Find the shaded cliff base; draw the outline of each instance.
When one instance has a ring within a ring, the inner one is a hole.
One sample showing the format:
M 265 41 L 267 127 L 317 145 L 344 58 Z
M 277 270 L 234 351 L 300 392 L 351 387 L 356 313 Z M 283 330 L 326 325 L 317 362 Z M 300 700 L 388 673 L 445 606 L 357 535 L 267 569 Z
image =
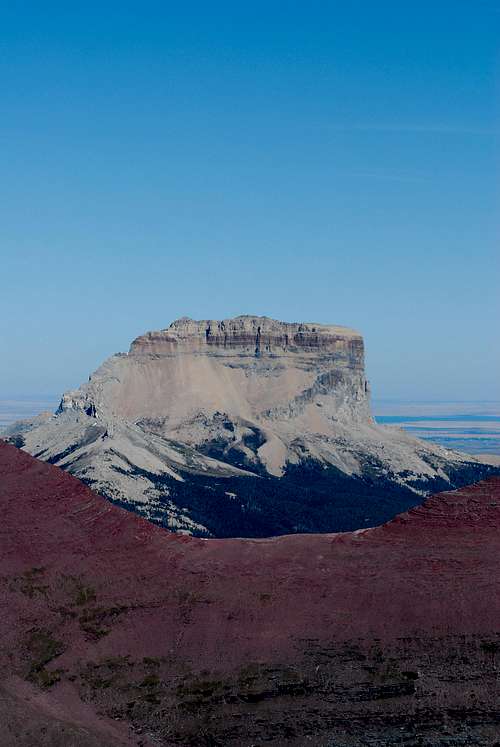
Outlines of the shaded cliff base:
M 144 516 L 148 520 L 165 528 L 169 528 L 172 505 L 204 529 L 191 529 L 190 534 L 201 537 L 236 538 L 262 538 L 298 533 L 346 532 L 380 525 L 424 501 L 425 494 L 462 487 L 500 473 L 500 468 L 487 464 L 466 463 L 449 471 L 450 482 L 441 478 L 427 479 L 420 484 L 413 480 L 414 489 L 422 489 L 420 493 L 399 482 L 397 476 L 388 474 L 382 465 L 367 464 L 364 476 L 348 475 L 336 468 L 310 460 L 297 465 L 290 465 L 283 477 L 277 478 L 264 474 L 260 476 L 226 477 L 180 473 L 185 478 L 184 482 L 135 469 L 133 473 L 137 479 L 146 479 L 153 484 L 162 498 L 146 505 L 115 498 L 113 492 L 100 491 L 116 505 Z M 88 486 L 97 488 L 88 480 Z
M 297 535 L 265 540 L 204 540 L 171 534 L 103 500 L 71 476 L 0 441 L 0 609 L 0 743 L 6 747 L 73 744 L 82 747 L 205 745 L 310 745 L 342 747 L 396 745 L 493 745 L 500 743 L 499 668 L 500 662 L 500 478 L 494 478 L 461 490 L 438 495 L 383 526 L 358 532 L 332 535 Z

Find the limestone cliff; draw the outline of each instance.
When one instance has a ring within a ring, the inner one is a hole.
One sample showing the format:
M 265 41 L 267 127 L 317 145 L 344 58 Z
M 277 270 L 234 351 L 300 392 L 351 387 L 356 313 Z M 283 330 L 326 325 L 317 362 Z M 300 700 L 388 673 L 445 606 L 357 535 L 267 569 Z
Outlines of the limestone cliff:
M 111 498 L 171 527 L 191 532 L 260 534 L 325 529 L 348 529 L 390 517 L 392 508 L 376 512 L 381 489 L 388 485 L 406 495 L 404 503 L 393 506 L 400 511 L 431 489 L 460 485 L 461 475 L 480 476 L 488 469 L 461 455 L 414 439 L 398 429 L 377 426 L 370 415 L 369 388 L 365 375 L 363 339 L 359 333 L 345 327 L 307 323 L 286 323 L 264 317 L 242 316 L 221 321 L 180 318 L 164 330 L 144 334 L 132 342 L 129 353 L 112 356 L 78 390 L 64 394 L 56 416 L 21 434 L 25 449 L 74 473 Z M 265 523 L 276 510 L 293 518 L 289 522 Z M 325 499 L 342 503 L 320 512 Z M 347 523 L 336 524 L 341 512 L 351 517 Z M 247 518 L 253 510 L 258 513 L 247 526 Z M 286 505 L 277 508 L 281 494 Z M 364 504 L 372 496 L 371 509 Z M 209 514 L 218 514 L 215 524 Z

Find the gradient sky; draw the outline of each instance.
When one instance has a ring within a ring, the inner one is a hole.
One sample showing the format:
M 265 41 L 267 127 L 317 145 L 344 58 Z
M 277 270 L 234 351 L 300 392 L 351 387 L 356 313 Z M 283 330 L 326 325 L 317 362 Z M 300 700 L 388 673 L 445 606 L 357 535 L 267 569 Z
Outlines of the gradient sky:
M 499 290 L 499 69 L 500 1 L 474 0 L 260 2 L 20 2 L 0 5 L 0 394 L 57 393 L 79 384 L 108 354 L 127 350 L 130 340 L 146 330 L 165 327 L 176 317 L 222 318 L 242 313 L 264 314 L 289 321 L 332 322 L 356 327 L 365 335 L 368 371 L 374 396 L 419 399 L 500 399 Z

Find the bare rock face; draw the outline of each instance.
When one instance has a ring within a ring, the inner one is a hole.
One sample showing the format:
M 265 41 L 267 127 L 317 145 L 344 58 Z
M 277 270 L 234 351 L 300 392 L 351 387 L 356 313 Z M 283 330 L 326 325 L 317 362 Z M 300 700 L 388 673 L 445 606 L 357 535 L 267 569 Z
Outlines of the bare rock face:
M 112 356 L 77 390 L 64 394 L 56 416 L 18 434 L 28 452 L 69 470 L 105 495 L 175 530 L 221 536 L 239 534 L 257 536 L 279 533 L 354 529 L 385 520 L 415 503 L 429 490 L 451 487 L 478 479 L 490 469 L 471 458 L 413 439 L 399 429 L 377 426 L 370 415 L 369 388 L 365 375 L 363 338 L 354 330 L 332 325 L 286 323 L 263 317 L 243 316 L 221 321 L 182 318 L 161 331 L 146 333 L 132 342 L 129 353 Z
M 363 341 L 358 333 L 345 327 L 329 325 L 286 323 L 263 317 L 241 316 L 236 318 L 222 321 L 212 320 L 196 321 L 185 317 L 172 323 L 168 329 L 157 332 L 150 332 L 133 341 L 130 352 L 134 354 L 164 354 L 175 353 L 183 350 L 187 352 L 200 351 L 206 354 L 208 348 L 212 348 L 220 354 L 224 351 L 238 351 L 244 355 L 280 355 L 284 353 L 320 353 L 346 355 L 352 357 L 352 363 L 363 369 Z
M 61 410 L 82 410 L 90 415 L 114 416 L 135 423 L 160 436 L 172 438 L 195 447 L 222 447 L 250 466 L 263 468 L 271 474 L 281 475 L 288 461 L 297 462 L 308 445 L 293 442 L 312 435 L 329 436 L 334 421 L 371 423 L 364 370 L 363 340 L 359 334 L 341 327 L 284 323 L 257 317 L 239 317 L 221 322 L 180 319 L 165 330 L 144 335 L 133 342 L 128 356 L 114 356 L 92 377 L 89 384 L 63 398 Z M 316 449 L 311 443 L 311 456 L 317 456 Z

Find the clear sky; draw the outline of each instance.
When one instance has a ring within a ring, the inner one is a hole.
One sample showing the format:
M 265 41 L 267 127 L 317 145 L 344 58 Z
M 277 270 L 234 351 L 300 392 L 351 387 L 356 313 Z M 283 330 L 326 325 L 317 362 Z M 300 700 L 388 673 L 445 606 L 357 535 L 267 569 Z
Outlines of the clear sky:
M 165 327 L 176 317 L 222 318 L 242 313 L 264 314 L 290 321 L 333 322 L 358 328 L 366 338 L 368 373 L 375 396 L 420 399 L 500 399 L 499 288 L 499 68 L 500 0 L 387 0 L 207 2 L 92 2 L 10 2 L 0 4 L 0 394 L 58 393 L 81 382 L 110 353 L 127 350 L 130 340 L 146 330 Z

